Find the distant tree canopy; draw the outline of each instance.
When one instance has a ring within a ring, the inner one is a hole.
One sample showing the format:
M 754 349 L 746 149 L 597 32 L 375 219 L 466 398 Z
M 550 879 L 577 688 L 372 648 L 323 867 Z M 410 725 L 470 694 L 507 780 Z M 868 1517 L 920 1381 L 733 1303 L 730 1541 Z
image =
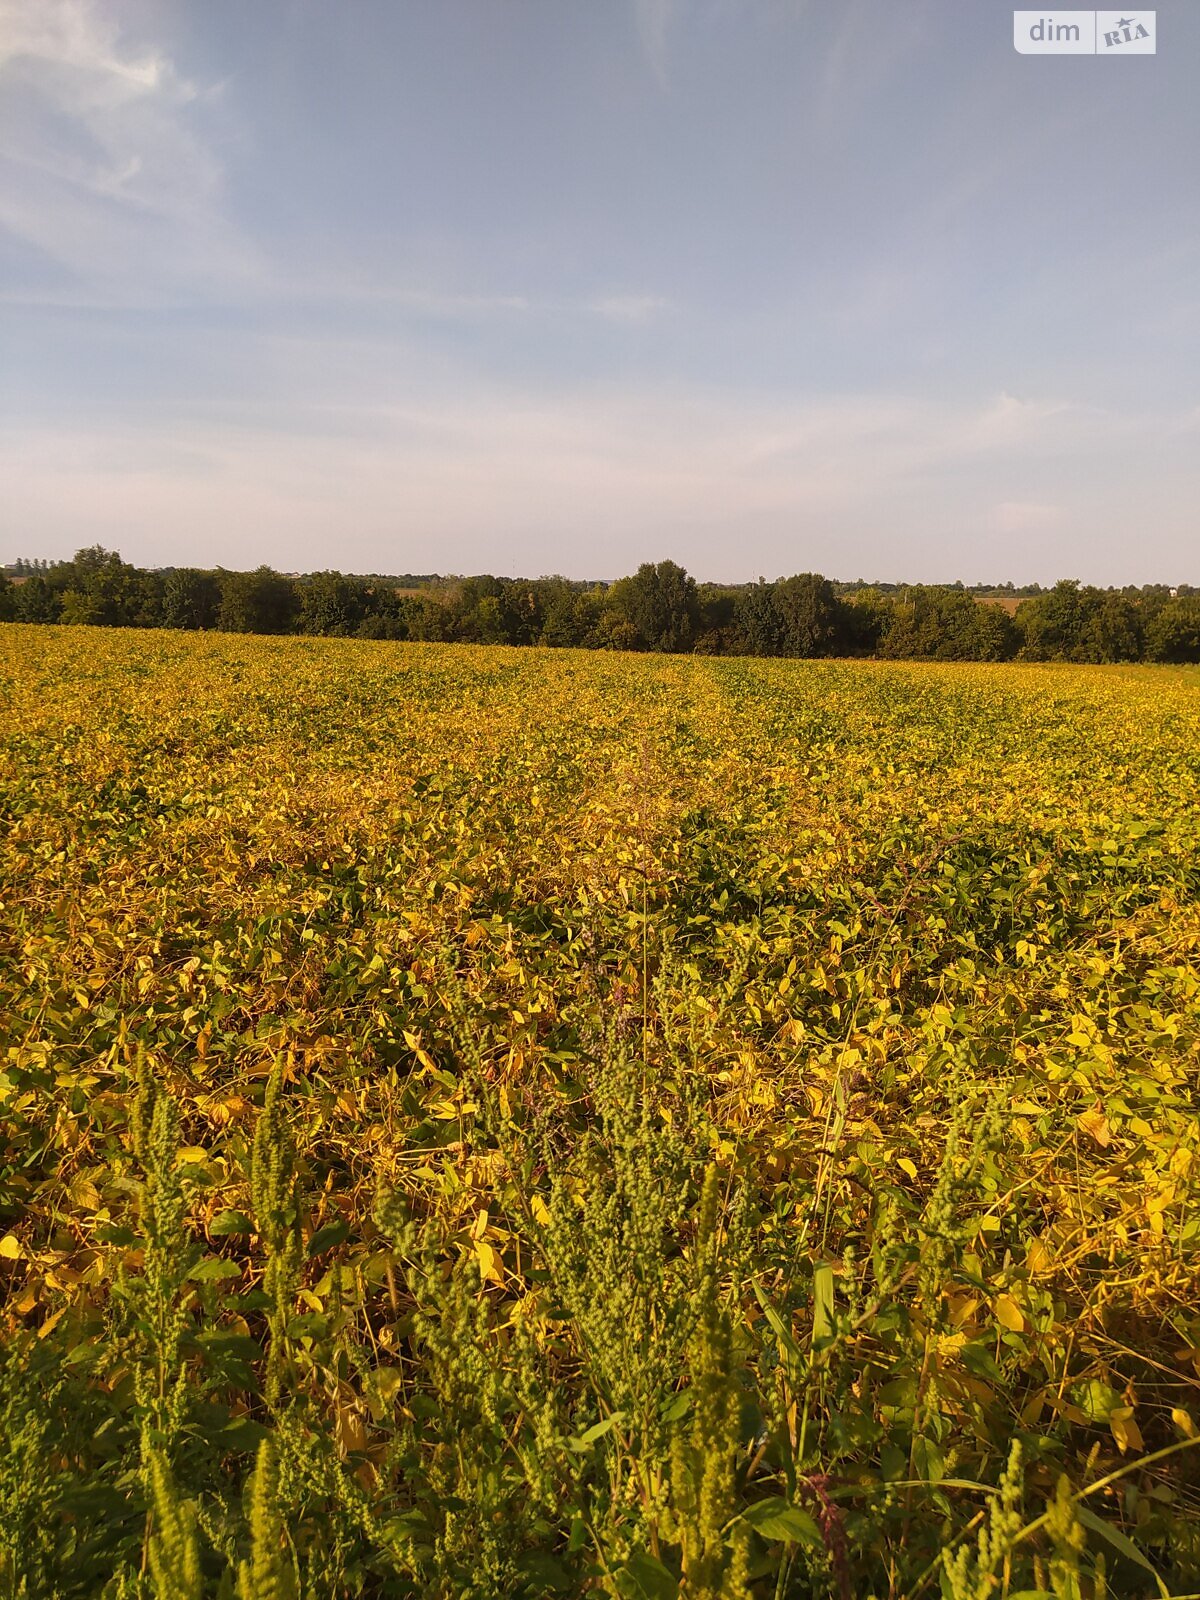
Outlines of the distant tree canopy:
M 216 624 L 222 631 L 270 634 L 288 632 L 301 607 L 300 595 L 295 582 L 264 565 L 251 572 L 219 572 L 221 598 Z
M 163 583 L 162 626 L 184 629 L 210 629 L 216 626 L 222 603 L 221 585 L 217 574 L 191 569 L 178 569 L 166 575 Z
M 839 585 L 813 572 L 743 585 L 699 584 L 673 560 L 642 564 L 634 574 L 609 584 L 583 583 L 556 576 L 523 580 L 485 575 L 464 578 L 353 576 L 330 570 L 292 578 L 263 565 L 251 572 L 181 568 L 150 572 L 125 563 L 117 553 L 92 545 L 67 562 L 14 561 L 0 577 L 0 621 L 192 629 L 410 640 L 808 658 L 850 656 L 953 661 L 1200 662 L 1200 593 L 1188 586 L 1099 589 L 1069 579 L 1033 593 L 1000 585 L 987 597 L 955 585 Z
M 879 643 L 879 654 L 887 658 L 994 661 L 1006 659 L 1015 654 L 1018 638 L 1015 626 L 1006 613 L 998 607 L 982 604 L 960 589 L 915 586 L 893 601 Z
M 831 582 L 818 574 L 804 573 L 768 584 L 763 580 L 743 591 L 735 612 L 748 647 L 748 654 L 805 657 L 850 653 L 852 632 L 844 603 L 837 598 Z
M 696 582 L 675 562 L 666 560 L 655 564 L 643 563 L 632 577 L 623 580 L 618 599 L 626 620 L 636 630 L 637 646 L 650 650 L 674 653 L 691 650 L 701 617 Z

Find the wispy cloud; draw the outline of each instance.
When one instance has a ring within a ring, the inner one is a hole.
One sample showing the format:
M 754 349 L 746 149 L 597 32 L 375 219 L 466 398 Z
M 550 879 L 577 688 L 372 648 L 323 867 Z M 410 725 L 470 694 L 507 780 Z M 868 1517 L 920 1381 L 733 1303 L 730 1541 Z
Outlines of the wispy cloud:
M 834 25 L 821 65 L 813 110 L 818 126 L 839 126 L 860 115 L 862 104 L 878 93 L 888 78 L 900 71 L 915 52 L 928 47 L 930 6 L 927 0 L 911 0 L 900 6 L 881 6 L 874 0 L 845 0 L 839 7 L 826 10 Z
M 285 424 L 276 407 L 175 408 L 148 422 L 114 421 L 110 427 L 11 430 L 0 468 L 9 484 L 6 544 L 24 526 L 43 529 L 43 548 L 101 539 L 142 560 L 160 559 L 160 528 L 170 523 L 174 559 L 231 565 L 267 558 L 286 568 L 339 564 L 348 569 L 565 570 L 581 575 L 616 574 L 652 553 L 676 553 L 703 576 L 742 577 L 815 567 L 844 576 L 881 569 L 878 528 L 886 528 L 895 545 L 894 575 L 916 577 L 1056 576 L 1063 561 L 1085 574 L 1133 572 L 1142 557 L 1097 546 L 1096 507 L 1133 516 L 1137 497 L 1115 467 L 1137 435 L 1152 437 L 1163 420 L 1106 416 L 1057 402 L 990 396 L 967 405 L 867 396 L 785 403 L 745 394 L 612 388 L 555 395 L 463 385 L 427 373 L 383 399 L 387 375 L 364 370 L 356 352 L 342 370 L 358 369 L 354 383 L 330 382 L 331 363 L 296 356 L 295 374 L 310 371 Z M 1185 442 L 1161 468 L 1179 506 L 1158 520 L 1162 562 L 1186 548 L 1183 488 L 1190 458 Z M 1070 461 L 1079 489 L 1052 499 L 1037 495 L 1048 462 Z
M 196 112 L 211 94 L 184 76 L 160 47 L 127 40 L 113 12 L 86 0 L 0 0 L 0 82 L 9 110 L 0 127 L 0 226 L 40 252 L 81 289 L 142 298 L 224 278 L 243 279 L 254 271 L 254 254 L 221 213 L 221 166 L 199 129 Z
M 666 87 L 668 80 L 667 62 L 669 37 L 673 25 L 682 9 L 682 0 L 632 0 L 636 30 L 646 58 L 661 87 Z
M 649 294 L 617 294 L 602 297 L 590 303 L 589 308 L 602 317 L 615 323 L 644 324 L 671 307 L 671 301 L 664 296 Z
M 1013 535 L 1031 532 L 1048 532 L 1060 526 L 1063 518 L 1063 509 L 1060 505 L 1015 501 L 1003 501 L 996 506 L 991 514 L 990 521 L 996 532 L 1005 535 Z

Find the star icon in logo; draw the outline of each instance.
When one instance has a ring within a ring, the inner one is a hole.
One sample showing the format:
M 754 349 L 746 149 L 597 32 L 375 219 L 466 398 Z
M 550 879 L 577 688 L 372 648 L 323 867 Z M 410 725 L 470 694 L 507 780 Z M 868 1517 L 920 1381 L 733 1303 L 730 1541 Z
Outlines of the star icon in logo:
M 1118 20 L 1117 26 L 1120 28 L 1127 28 L 1133 26 L 1134 20 L 1136 19 L 1122 18 Z

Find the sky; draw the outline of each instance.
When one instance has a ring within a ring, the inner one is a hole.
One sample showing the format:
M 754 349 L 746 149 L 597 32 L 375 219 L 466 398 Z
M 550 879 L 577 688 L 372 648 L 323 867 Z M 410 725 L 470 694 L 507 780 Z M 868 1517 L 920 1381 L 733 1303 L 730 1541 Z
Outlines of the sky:
M 1156 56 L 1025 56 L 1014 51 L 1012 11 L 989 0 L 245 0 L 0 0 L 0 558 L 61 557 L 98 542 L 139 564 L 612 577 L 669 556 L 704 580 L 740 581 L 807 570 L 886 581 L 1200 583 L 1200 3 L 1159 5 Z

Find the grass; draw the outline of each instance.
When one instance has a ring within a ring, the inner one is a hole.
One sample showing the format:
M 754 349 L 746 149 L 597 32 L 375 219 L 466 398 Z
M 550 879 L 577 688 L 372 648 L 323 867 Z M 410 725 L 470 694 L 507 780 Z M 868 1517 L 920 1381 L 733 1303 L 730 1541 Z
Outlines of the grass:
M 1200 678 L 1188 670 L 766 662 L 10 626 L 0 629 L 0 1060 L 1 1596 L 537 1596 L 1178 1596 L 1200 1590 L 1200 1311 L 1196 1082 L 1200 1041 Z

